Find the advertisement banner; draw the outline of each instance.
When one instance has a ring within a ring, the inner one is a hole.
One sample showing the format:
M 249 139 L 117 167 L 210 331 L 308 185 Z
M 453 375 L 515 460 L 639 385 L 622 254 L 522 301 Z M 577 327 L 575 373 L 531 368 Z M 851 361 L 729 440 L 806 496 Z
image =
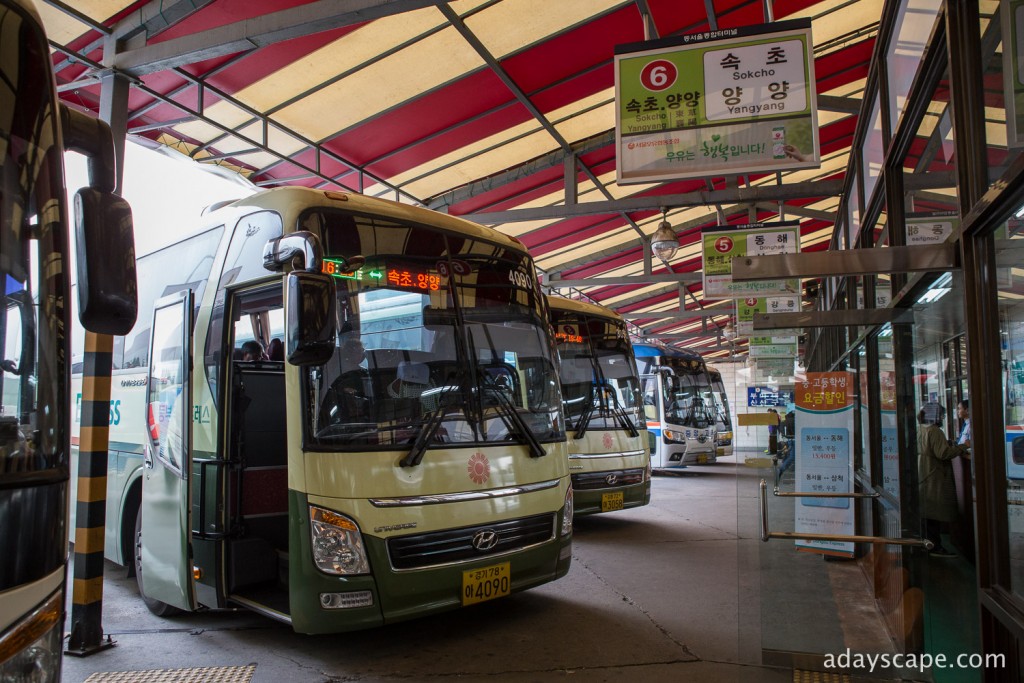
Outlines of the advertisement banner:
M 854 380 L 852 372 L 808 372 L 805 379 L 795 384 L 796 420 L 796 491 L 803 493 L 852 493 L 853 473 L 852 445 L 854 410 Z M 809 497 L 795 499 L 795 532 L 800 533 L 829 534 L 854 534 L 854 508 L 849 498 L 828 498 Z M 855 544 L 841 541 L 813 541 L 798 539 L 794 542 L 798 549 L 852 558 Z
M 789 391 L 781 391 L 769 387 L 755 386 L 747 386 L 747 407 L 784 407 L 793 402 L 793 392 Z
M 615 55 L 617 183 L 626 184 L 725 174 L 816 168 L 820 165 L 812 37 L 810 20 L 797 20 L 764 25 L 720 30 L 618 46 Z
M 742 282 L 732 282 L 732 259 L 753 256 L 799 253 L 800 247 L 799 221 L 786 221 L 775 223 L 761 223 L 732 226 L 722 226 L 701 230 L 704 299 L 745 298 L 790 295 L 799 296 L 800 278 Z

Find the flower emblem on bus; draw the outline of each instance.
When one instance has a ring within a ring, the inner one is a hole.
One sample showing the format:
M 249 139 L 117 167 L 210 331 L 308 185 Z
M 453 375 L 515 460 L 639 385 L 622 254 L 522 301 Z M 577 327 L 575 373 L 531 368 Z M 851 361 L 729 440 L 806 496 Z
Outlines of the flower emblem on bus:
M 477 484 L 483 484 L 490 478 L 490 464 L 488 458 L 481 452 L 475 452 L 469 459 L 467 465 L 467 471 L 470 479 Z
M 606 433 L 603 436 L 602 441 L 603 447 L 610 450 L 613 446 L 613 439 L 610 433 Z

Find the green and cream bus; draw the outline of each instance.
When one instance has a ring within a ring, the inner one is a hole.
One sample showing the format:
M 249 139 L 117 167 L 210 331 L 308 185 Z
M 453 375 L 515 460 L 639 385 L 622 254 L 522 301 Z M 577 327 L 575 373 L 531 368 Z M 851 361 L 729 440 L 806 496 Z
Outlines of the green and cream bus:
M 560 360 L 559 373 L 569 449 L 569 465 L 574 493 L 575 515 L 582 515 L 642 506 L 650 503 L 651 473 L 646 424 L 643 416 L 639 377 L 625 321 L 611 309 L 590 303 L 548 295 L 548 303 Z
M 193 237 L 139 260 L 139 324 L 115 345 L 106 539 L 107 558 L 129 566 L 150 609 L 158 614 L 241 605 L 290 624 L 297 633 L 328 633 L 371 627 L 505 596 L 561 577 L 570 566 L 573 506 L 554 346 L 532 260 L 521 242 L 492 230 L 441 213 L 359 195 L 295 187 L 270 190 L 209 211 Z

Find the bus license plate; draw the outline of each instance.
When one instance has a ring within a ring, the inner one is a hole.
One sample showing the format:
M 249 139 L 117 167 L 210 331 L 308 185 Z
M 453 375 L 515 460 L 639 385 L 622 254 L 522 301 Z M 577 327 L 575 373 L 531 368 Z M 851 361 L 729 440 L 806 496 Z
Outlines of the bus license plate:
M 699 454 L 697 457 L 697 463 L 700 464 L 707 463 L 709 457 L 705 454 Z
M 468 605 L 508 595 L 510 591 L 510 562 L 499 564 L 463 572 L 462 591 L 462 605 Z
M 624 492 L 619 491 L 602 494 L 601 508 L 603 512 L 618 510 L 624 509 Z

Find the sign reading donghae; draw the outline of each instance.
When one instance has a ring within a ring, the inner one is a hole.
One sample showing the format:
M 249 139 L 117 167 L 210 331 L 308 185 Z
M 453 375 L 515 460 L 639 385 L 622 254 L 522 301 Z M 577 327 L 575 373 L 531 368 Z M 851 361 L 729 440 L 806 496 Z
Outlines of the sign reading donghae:
M 818 167 L 820 163 L 817 123 L 815 82 L 810 19 L 692 34 L 616 47 L 615 61 L 616 103 L 617 182 L 623 184 L 706 176 L 718 174 L 760 172 Z

